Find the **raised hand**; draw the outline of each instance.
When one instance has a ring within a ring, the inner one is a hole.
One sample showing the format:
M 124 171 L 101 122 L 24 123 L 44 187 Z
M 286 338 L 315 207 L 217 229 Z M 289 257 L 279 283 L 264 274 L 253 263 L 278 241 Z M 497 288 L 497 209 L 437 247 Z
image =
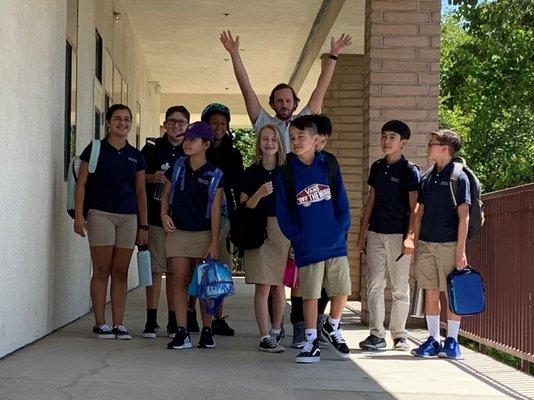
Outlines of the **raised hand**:
M 230 31 L 223 31 L 220 36 L 220 40 L 223 45 L 225 48 L 229 53 L 233 53 L 238 52 L 239 46 L 239 36 L 238 36 L 234 39 Z
M 344 33 L 340 36 L 339 40 L 338 38 L 336 41 L 334 37 L 331 38 L 331 47 L 330 54 L 337 56 L 344 48 L 348 46 L 352 43 L 352 39 L 350 35 Z

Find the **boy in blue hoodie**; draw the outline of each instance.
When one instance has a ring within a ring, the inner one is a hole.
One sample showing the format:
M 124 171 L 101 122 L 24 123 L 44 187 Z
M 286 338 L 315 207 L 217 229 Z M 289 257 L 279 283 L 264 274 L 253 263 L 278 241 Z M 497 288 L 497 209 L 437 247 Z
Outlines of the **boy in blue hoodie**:
M 291 149 L 295 156 L 289 158 L 284 171 L 278 175 L 276 182 L 276 213 L 281 230 L 290 241 L 294 250 L 296 264 L 299 268 L 300 288 L 304 305 L 304 320 L 306 343 L 301 353 L 296 356 L 295 363 L 314 363 L 320 361 L 319 341 L 317 337 L 317 301 L 321 296 L 321 290 L 323 286 L 331 300 L 330 314 L 322 329 L 324 336 L 328 338 L 337 354 L 344 359 L 348 358 L 350 352 L 342 335 L 340 327 L 341 315 L 351 289 L 346 238 L 350 225 L 350 213 L 348 200 L 339 169 L 332 183 L 329 180 L 328 166 L 324 154 L 315 151 L 320 138 L 316 124 L 306 118 L 297 118 L 291 122 L 289 130 Z

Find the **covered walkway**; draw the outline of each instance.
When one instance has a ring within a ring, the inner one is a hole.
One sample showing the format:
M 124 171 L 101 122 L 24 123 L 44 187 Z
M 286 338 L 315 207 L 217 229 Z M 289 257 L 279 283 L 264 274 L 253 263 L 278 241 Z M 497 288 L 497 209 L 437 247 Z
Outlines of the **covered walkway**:
M 526 399 L 534 397 L 534 378 L 480 354 L 464 349 L 465 359 L 460 361 L 416 359 L 404 353 L 386 351 L 374 354 L 358 352 L 356 344 L 367 335 L 367 330 L 359 322 L 356 302 L 352 302 L 344 317 L 345 336 L 352 351 L 350 361 L 339 361 L 330 349 L 322 350 L 322 361 L 317 365 L 298 365 L 292 362 L 296 350 L 288 349 L 283 354 L 265 354 L 255 350 L 258 340 L 251 302 L 252 287 L 243 283 L 243 278 L 236 278 L 237 294 L 226 302 L 237 336 L 228 338 L 217 337 L 217 348 L 213 350 L 170 351 L 165 349 L 166 338 L 151 340 L 135 337 L 132 341 L 98 341 L 89 335 L 93 315 L 87 315 L 41 340 L 9 356 L 0 362 L 0 396 L 1 400 L 37 399 L 41 400 L 86 399 L 304 399 L 352 400 L 359 399 L 504 399 L 509 398 Z M 132 333 L 141 332 L 145 317 L 143 289 L 139 288 L 129 294 L 126 321 Z M 424 335 L 424 331 L 411 331 L 410 344 L 415 345 Z M 165 322 L 166 310 L 161 308 L 161 323 Z M 287 337 L 284 344 L 289 344 L 291 338 Z M 198 339 L 195 334 L 192 339 L 195 343 Z

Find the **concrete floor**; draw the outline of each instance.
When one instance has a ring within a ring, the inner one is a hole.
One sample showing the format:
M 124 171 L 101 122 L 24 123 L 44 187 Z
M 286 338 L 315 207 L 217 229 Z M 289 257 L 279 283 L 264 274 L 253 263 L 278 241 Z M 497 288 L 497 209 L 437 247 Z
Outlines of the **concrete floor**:
M 339 361 L 330 349 L 322 350 L 321 363 L 314 365 L 298 365 L 292 362 L 297 350 L 288 349 L 283 354 L 267 354 L 256 351 L 258 336 L 251 303 L 252 287 L 244 284 L 243 278 L 236 278 L 237 294 L 227 300 L 226 310 L 231 316 L 229 322 L 237 331 L 236 337 L 216 337 L 218 348 L 210 350 L 193 349 L 182 351 L 165 350 L 168 338 L 162 337 L 155 340 L 142 339 L 137 336 L 145 323 L 144 290 L 136 289 L 129 294 L 126 321 L 128 328 L 136 335 L 132 341 L 102 340 L 91 339 L 92 316 L 88 315 L 36 343 L 0 360 L 0 400 L 103 399 L 257 399 L 350 400 L 359 399 L 477 399 L 534 398 L 534 378 L 479 354 L 464 349 L 465 360 L 458 361 L 417 359 L 405 353 L 386 351 L 375 353 L 364 353 L 357 350 L 357 343 L 368 335 L 366 328 L 360 325 L 358 315 L 347 309 L 344 319 L 345 337 L 353 352 L 349 361 Z M 414 346 L 425 337 L 425 331 L 410 331 L 410 342 Z M 160 311 L 160 325 L 166 325 L 166 309 Z M 192 340 L 196 344 L 199 334 L 194 334 Z M 287 337 L 284 342 L 289 346 L 291 338 Z

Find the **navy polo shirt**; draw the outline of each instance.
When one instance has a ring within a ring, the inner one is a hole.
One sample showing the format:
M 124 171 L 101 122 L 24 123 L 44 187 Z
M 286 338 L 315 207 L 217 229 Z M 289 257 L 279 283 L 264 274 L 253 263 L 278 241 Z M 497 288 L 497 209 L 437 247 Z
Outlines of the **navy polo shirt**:
M 375 194 L 375 201 L 370 220 L 369 230 L 377 233 L 390 234 L 405 234 L 408 228 L 410 211 L 409 196 L 409 192 L 417 191 L 421 177 L 418 169 L 413 165 L 410 169 L 407 161 L 403 155 L 400 160 L 392 164 L 388 164 L 386 157 L 376 161 L 372 164 L 368 181 L 368 185 L 374 188 Z
M 241 191 L 246 194 L 249 198 L 253 196 L 256 191 L 265 183 L 271 181 L 274 183 L 276 177 L 279 172 L 279 166 L 272 170 L 267 170 L 260 164 L 253 164 L 245 170 L 242 177 L 241 186 Z M 269 217 L 276 217 L 276 211 L 275 196 L 274 191 L 269 195 L 262 198 L 258 203 L 257 207 Z
M 438 172 L 435 165 L 425 184 L 420 186 L 418 198 L 418 202 L 424 205 L 424 212 L 421 223 L 420 240 L 441 243 L 457 241 L 458 235 L 458 216 L 457 211 L 453 204 L 449 184 L 449 179 L 454 167 L 453 162 L 450 162 L 442 171 Z M 464 172 L 458 177 L 458 189 L 456 194 L 458 205 L 466 203 L 471 204 L 469 179 Z
M 155 144 L 147 144 L 143 147 L 142 152 L 147 164 L 146 174 L 152 174 L 161 170 L 161 166 L 167 163 L 171 166 L 177 158 L 182 157 L 185 155 L 182 144 L 175 146 L 174 147 L 168 139 L 167 133 L 163 137 L 156 139 Z M 152 183 L 148 183 L 146 186 L 148 213 L 148 224 L 162 227 L 161 216 L 161 201 L 154 199 L 154 193 L 160 184 Z
M 126 145 L 120 149 L 117 149 L 110 144 L 106 138 L 101 141 L 101 148 L 95 173 L 90 174 L 91 184 L 91 188 L 88 199 L 89 203 L 89 208 L 109 212 L 123 214 L 137 214 L 138 210 L 137 205 L 137 199 L 135 185 L 135 176 L 138 171 L 142 171 L 146 169 L 146 164 L 141 152 L 126 142 Z M 80 156 L 81 160 L 89 162 L 92 145 L 91 142 L 84 150 Z
M 180 230 L 189 231 L 204 231 L 211 230 L 211 218 L 206 218 L 206 213 L 208 202 L 208 190 L 212 177 L 211 173 L 217 168 L 208 162 L 201 167 L 193 172 L 188 157 L 185 163 L 184 189 L 180 191 L 181 183 L 180 178 L 176 184 L 171 212 L 172 217 L 175 227 Z M 165 173 L 166 178 L 172 181 L 173 166 Z M 223 188 L 224 183 L 222 178 L 216 188 Z

